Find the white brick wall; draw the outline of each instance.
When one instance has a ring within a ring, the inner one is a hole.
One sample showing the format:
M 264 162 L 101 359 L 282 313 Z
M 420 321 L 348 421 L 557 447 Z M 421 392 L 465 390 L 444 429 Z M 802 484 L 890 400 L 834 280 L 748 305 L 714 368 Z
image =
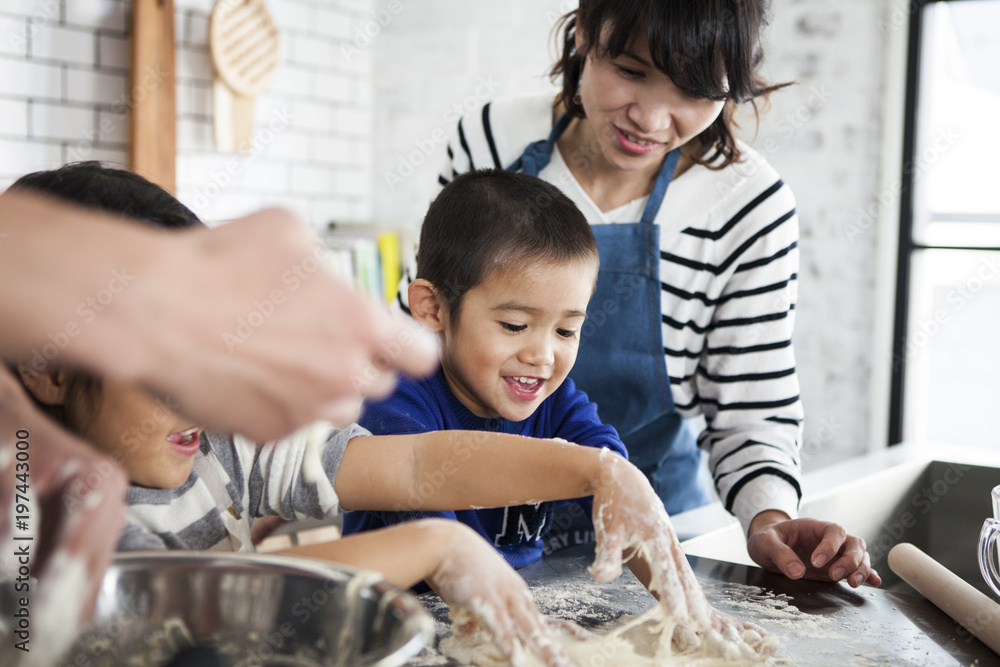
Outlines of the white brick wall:
M 875 258 L 876 240 L 874 230 L 849 240 L 846 230 L 877 197 L 882 91 L 883 38 L 878 26 L 887 8 L 883 1 L 847 0 L 834 5 L 816 0 L 776 0 L 767 54 L 771 79 L 796 81 L 799 85 L 774 95 L 772 109 L 764 118 L 757 147 L 776 146 L 767 156 L 797 196 L 801 231 L 800 295 L 797 312 L 795 343 L 807 421 L 803 457 L 806 469 L 820 467 L 866 452 L 869 442 L 869 387 L 872 359 Z
M 0 134 L 0 188 L 28 171 L 52 167 L 74 158 L 100 158 L 123 164 L 126 149 L 125 134 L 118 129 L 119 121 L 105 122 L 110 131 L 99 132 L 102 120 L 120 104 L 127 85 L 126 0 L 75 0 L 69 4 L 61 0 L 8 1 L 0 5 Z M 124 46 L 125 60 L 112 59 L 111 41 Z
M 375 50 L 376 121 L 374 185 L 376 217 L 417 223 L 422 217 L 435 188 L 437 171 L 445 153 L 443 141 L 435 140 L 450 133 L 455 121 L 455 105 L 468 101 L 470 106 L 477 103 L 477 95 L 485 100 L 552 87 L 545 74 L 551 63 L 549 34 L 554 19 L 576 4 L 566 0 L 514 0 L 502 2 L 464 2 L 460 0 L 380 0 L 375 20 L 366 24 L 367 32 L 351 36 L 358 48 Z
M 206 43 L 211 0 L 175 0 L 178 79 L 178 182 L 180 198 L 208 219 L 228 218 L 267 203 L 288 205 L 319 226 L 332 219 L 387 219 L 415 224 L 423 215 L 444 150 L 439 138 L 451 128 L 455 104 L 548 88 L 552 23 L 574 0 L 506 0 L 500 3 L 459 0 L 266 0 L 282 34 L 282 65 L 273 87 L 256 101 L 258 151 L 251 156 L 218 153 L 213 147 L 211 69 Z M 874 228 L 852 239 L 845 233 L 876 198 L 883 53 L 878 21 L 885 19 L 885 0 L 845 0 L 833 6 L 819 0 L 775 0 L 767 70 L 773 80 L 795 79 L 800 85 L 776 94 L 755 142 L 796 191 L 802 228 L 800 290 L 796 346 L 807 417 L 804 466 L 818 467 L 863 451 L 867 440 L 875 245 Z M 120 112 L 128 84 L 130 0 L 3 0 L 0 13 L 0 189 L 27 171 L 55 166 L 69 159 L 102 159 L 125 164 L 128 122 Z M 392 189 L 385 175 L 413 172 Z
M 255 150 L 248 155 L 216 152 L 213 135 L 212 67 L 207 47 L 209 16 L 215 0 L 175 0 L 178 133 L 178 197 L 208 221 L 229 218 L 275 202 L 291 207 L 318 227 L 337 219 L 363 220 L 371 218 L 371 153 L 372 119 L 371 52 L 362 51 L 347 59 L 340 48 L 354 27 L 372 14 L 375 0 L 267 0 L 267 5 L 280 29 L 283 59 L 273 87 L 255 101 Z M 0 181 L 0 189 L 28 171 L 52 167 L 75 159 L 102 159 L 123 167 L 127 162 L 131 0 L 5 0 L 0 6 Z
M 775 0 L 766 73 L 773 80 L 795 80 L 800 84 L 776 94 L 755 143 L 795 190 L 802 229 L 800 287 L 796 339 L 797 360 L 807 417 L 803 457 L 805 469 L 817 468 L 865 451 L 868 443 L 868 402 L 873 318 L 875 233 L 869 232 L 849 241 L 844 231 L 876 197 L 883 48 L 878 23 L 887 9 L 884 0 L 845 0 L 834 5 L 818 0 Z M 471 95 L 480 76 L 498 81 L 495 97 L 537 90 L 549 84 L 543 75 L 551 63 L 549 32 L 553 18 L 575 3 L 571 0 L 508 0 L 502 3 L 465 2 L 461 0 L 425 0 L 416 5 L 407 1 L 370 42 L 376 53 L 375 215 L 415 223 L 421 218 L 432 192 L 444 147 L 439 142 L 422 164 L 413 165 L 417 141 L 429 139 L 434 131 L 452 127 L 442 117 L 447 108 Z M 408 162 L 413 173 L 391 189 L 384 175 L 403 169 Z
M 232 217 L 265 205 L 284 203 L 318 226 L 326 225 L 334 212 L 339 219 L 370 219 L 371 197 L 365 190 L 341 191 L 335 186 L 341 177 L 359 170 L 367 172 L 372 159 L 362 150 L 349 161 L 342 155 L 314 151 L 313 142 L 347 141 L 357 133 L 342 120 L 349 113 L 367 136 L 372 120 L 372 102 L 355 100 L 346 91 L 367 75 L 362 63 L 369 55 L 345 65 L 339 54 L 340 36 L 360 18 L 367 3 L 346 3 L 340 0 L 268 0 L 266 4 L 280 30 L 282 59 L 273 87 L 255 99 L 255 149 L 247 155 L 217 153 L 213 143 L 212 67 L 207 47 L 208 20 L 213 2 L 209 0 L 177 0 L 178 116 L 178 189 L 180 198 L 210 220 Z

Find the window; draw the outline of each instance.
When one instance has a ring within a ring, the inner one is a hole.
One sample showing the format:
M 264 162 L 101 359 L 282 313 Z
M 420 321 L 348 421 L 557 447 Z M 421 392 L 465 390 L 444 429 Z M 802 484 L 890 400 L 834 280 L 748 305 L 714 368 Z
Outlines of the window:
M 910 19 L 909 52 L 901 208 L 889 443 L 917 440 L 996 448 L 1000 443 L 997 417 L 1000 413 L 1000 67 L 1000 44 L 995 27 L 1000 25 L 1000 0 L 959 0 L 929 2 L 917 1 Z

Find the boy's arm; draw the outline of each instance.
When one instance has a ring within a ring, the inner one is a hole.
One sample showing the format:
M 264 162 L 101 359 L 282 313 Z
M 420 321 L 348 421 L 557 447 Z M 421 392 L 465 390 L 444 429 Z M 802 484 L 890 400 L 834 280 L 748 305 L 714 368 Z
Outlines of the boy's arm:
M 377 571 L 398 586 L 407 587 L 425 579 L 446 602 L 467 608 L 485 625 L 508 660 L 513 660 L 523 647 L 543 660 L 546 665 L 569 665 L 569 660 L 547 629 L 545 621 L 533 603 L 524 580 L 506 564 L 490 545 L 465 525 L 452 521 L 427 519 L 346 537 L 326 543 L 290 548 L 280 553 L 310 557 Z
M 602 475 L 601 450 L 556 441 L 490 432 L 451 430 L 401 436 L 373 436 L 352 439 L 347 445 L 335 482 L 335 488 L 342 507 L 348 510 L 452 510 L 479 507 L 498 507 L 580 497 L 594 494 Z
M 446 555 L 460 550 L 465 531 L 453 530 L 452 525 L 462 525 L 442 520 L 426 519 L 348 536 L 327 542 L 293 547 L 279 550 L 280 554 L 309 557 L 378 572 L 394 585 L 404 588 L 408 588 L 424 580 L 432 578 L 445 559 Z
M 609 581 L 619 575 L 624 558 L 637 552 L 643 561 L 636 564 L 638 576 L 679 624 L 697 633 L 709 629 L 739 637 L 746 625 L 711 608 L 682 550 L 662 503 L 643 473 L 626 459 L 605 449 L 579 446 L 562 442 L 487 432 L 446 431 L 406 436 L 374 436 L 352 440 L 347 447 L 335 485 L 344 507 L 405 510 L 415 494 L 427 509 L 503 506 L 594 495 L 593 516 L 597 544 L 595 559 L 589 570 L 597 581 Z

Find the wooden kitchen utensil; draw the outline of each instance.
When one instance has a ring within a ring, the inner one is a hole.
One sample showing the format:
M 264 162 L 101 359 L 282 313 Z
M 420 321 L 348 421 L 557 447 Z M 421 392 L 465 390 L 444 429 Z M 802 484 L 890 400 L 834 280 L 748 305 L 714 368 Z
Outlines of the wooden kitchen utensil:
M 209 43 L 215 74 L 213 89 L 216 145 L 220 150 L 250 151 L 254 120 L 254 96 L 264 91 L 271 83 L 277 71 L 279 60 L 278 31 L 270 15 L 261 0 L 218 0 L 213 9 L 210 20 Z
M 989 598 L 912 544 L 900 543 L 893 547 L 887 556 L 890 569 L 994 651 L 1000 654 L 1000 606 Z
M 176 86 L 175 67 L 174 6 L 173 0 L 135 0 L 133 4 L 131 70 L 129 126 L 129 159 L 130 169 L 156 183 L 171 193 L 176 192 Z

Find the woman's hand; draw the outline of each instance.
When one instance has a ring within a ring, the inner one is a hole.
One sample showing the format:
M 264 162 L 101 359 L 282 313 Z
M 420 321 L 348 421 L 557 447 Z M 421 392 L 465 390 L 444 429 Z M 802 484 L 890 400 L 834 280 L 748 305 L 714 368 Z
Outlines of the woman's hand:
M 503 559 L 494 548 L 468 527 L 457 522 L 441 520 L 424 520 L 435 524 L 434 529 L 442 532 L 448 544 L 447 555 L 426 582 L 451 606 L 457 605 L 470 611 L 492 636 L 497 646 L 512 665 L 525 664 L 525 652 L 542 659 L 546 666 L 559 666 L 572 664 L 560 644 L 556 642 L 548 623 L 535 606 L 525 582 Z M 467 623 L 455 630 L 469 632 L 475 628 Z
M 38 578 L 38 587 L 32 597 L 32 656 L 38 651 L 40 664 L 48 664 L 59 656 L 90 617 L 107 566 L 112 557 L 124 518 L 126 478 L 118 466 L 56 426 L 36 410 L 7 368 L 0 363 L 0 545 L 4 550 L 0 562 L 0 578 L 26 584 L 29 578 Z M 10 523 L 17 515 L 27 515 L 26 524 Z M 22 541 L 13 538 L 33 534 L 35 539 Z M 16 553 L 27 549 L 23 561 Z
M 622 563 L 627 560 L 636 575 L 664 607 L 668 616 L 678 622 L 673 639 L 684 653 L 704 645 L 712 652 L 728 659 L 755 660 L 774 651 L 774 643 L 767 641 L 767 633 L 754 625 L 740 621 L 711 607 L 688 562 L 661 501 L 642 472 L 632 464 L 604 449 L 601 478 L 594 488 L 594 522 L 597 546 L 591 572 L 597 581 L 609 581 L 620 574 Z
M 751 524 L 747 545 L 749 555 L 764 569 L 781 573 L 791 579 L 802 578 L 825 581 L 839 581 L 846 578 L 849 585 L 856 588 L 865 583 L 877 586 L 883 581 L 871 565 L 864 540 L 847 534 L 843 527 L 835 523 L 806 518 L 791 520 L 783 512 L 765 511 L 755 517 Z

